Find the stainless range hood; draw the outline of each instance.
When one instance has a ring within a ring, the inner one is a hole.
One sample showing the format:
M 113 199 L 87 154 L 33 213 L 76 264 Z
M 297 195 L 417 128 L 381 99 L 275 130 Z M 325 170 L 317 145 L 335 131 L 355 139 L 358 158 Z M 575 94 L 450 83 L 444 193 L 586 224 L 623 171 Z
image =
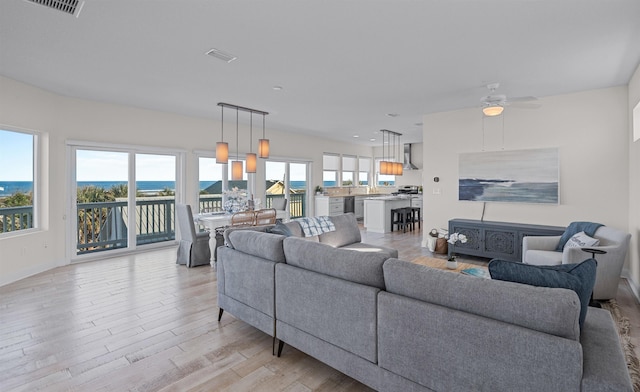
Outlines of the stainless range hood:
M 405 144 L 404 145 L 404 156 L 403 169 L 406 170 L 416 170 L 419 168 L 418 167 L 411 163 L 411 144 L 407 143 Z

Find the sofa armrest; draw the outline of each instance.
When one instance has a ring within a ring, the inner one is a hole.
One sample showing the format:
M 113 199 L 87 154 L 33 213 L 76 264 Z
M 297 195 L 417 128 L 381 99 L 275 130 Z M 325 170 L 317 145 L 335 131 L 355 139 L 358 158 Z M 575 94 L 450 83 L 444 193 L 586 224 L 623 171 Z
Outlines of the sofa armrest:
M 558 244 L 561 236 L 524 236 L 523 239 L 523 254 L 528 250 L 539 250 L 554 251 Z
M 588 392 L 601 391 L 632 391 L 633 389 L 615 325 L 609 312 L 603 309 L 589 308 L 583 329 L 581 333 L 581 342 L 583 350 L 583 366 L 582 391 Z

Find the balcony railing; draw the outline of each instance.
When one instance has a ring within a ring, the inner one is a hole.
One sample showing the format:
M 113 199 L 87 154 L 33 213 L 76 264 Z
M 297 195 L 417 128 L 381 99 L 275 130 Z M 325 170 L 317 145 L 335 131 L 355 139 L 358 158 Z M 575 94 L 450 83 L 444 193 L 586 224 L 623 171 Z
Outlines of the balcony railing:
M 128 235 L 128 209 L 126 201 L 114 201 L 112 202 L 84 203 L 77 204 L 77 253 L 81 254 L 127 247 Z M 149 197 L 136 200 L 136 244 L 139 245 L 175 239 L 175 201 L 173 197 Z M 33 206 L 0 208 L 0 233 L 33 228 Z M 298 193 L 289 195 L 289 202 L 290 218 L 296 218 L 306 216 L 306 193 Z M 222 210 L 222 195 L 200 195 L 199 210 L 217 211 Z M 271 208 L 273 199 L 286 197 L 284 195 L 266 195 L 265 208 Z
M 19 207 L 10 207 L 0 208 L 0 233 L 28 229 L 33 227 L 33 206 L 21 206 Z

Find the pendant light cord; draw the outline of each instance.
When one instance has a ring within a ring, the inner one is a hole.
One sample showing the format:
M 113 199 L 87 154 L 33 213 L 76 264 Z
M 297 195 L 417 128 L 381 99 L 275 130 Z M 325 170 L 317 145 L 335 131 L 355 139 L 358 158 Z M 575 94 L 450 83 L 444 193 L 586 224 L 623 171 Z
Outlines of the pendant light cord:
M 238 137 L 239 131 L 238 125 L 239 117 L 239 112 L 237 108 L 236 111 L 236 159 L 238 162 L 239 158 L 239 135 Z

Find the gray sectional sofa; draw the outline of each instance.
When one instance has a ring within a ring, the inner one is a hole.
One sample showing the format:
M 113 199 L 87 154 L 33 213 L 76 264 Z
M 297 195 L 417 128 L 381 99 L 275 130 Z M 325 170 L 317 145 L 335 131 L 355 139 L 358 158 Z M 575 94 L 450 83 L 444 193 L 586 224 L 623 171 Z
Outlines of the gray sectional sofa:
M 606 310 L 590 308 L 583 329 L 579 328 L 580 303 L 574 291 L 529 286 L 515 283 L 483 279 L 439 270 L 389 257 L 385 252 L 335 248 L 319 242 L 252 230 L 239 230 L 228 233 L 231 246 L 220 248 L 217 273 L 220 316 L 226 311 L 279 340 L 279 349 L 291 345 L 369 386 L 379 391 L 632 391 L 631 383 L 613 320 Z

